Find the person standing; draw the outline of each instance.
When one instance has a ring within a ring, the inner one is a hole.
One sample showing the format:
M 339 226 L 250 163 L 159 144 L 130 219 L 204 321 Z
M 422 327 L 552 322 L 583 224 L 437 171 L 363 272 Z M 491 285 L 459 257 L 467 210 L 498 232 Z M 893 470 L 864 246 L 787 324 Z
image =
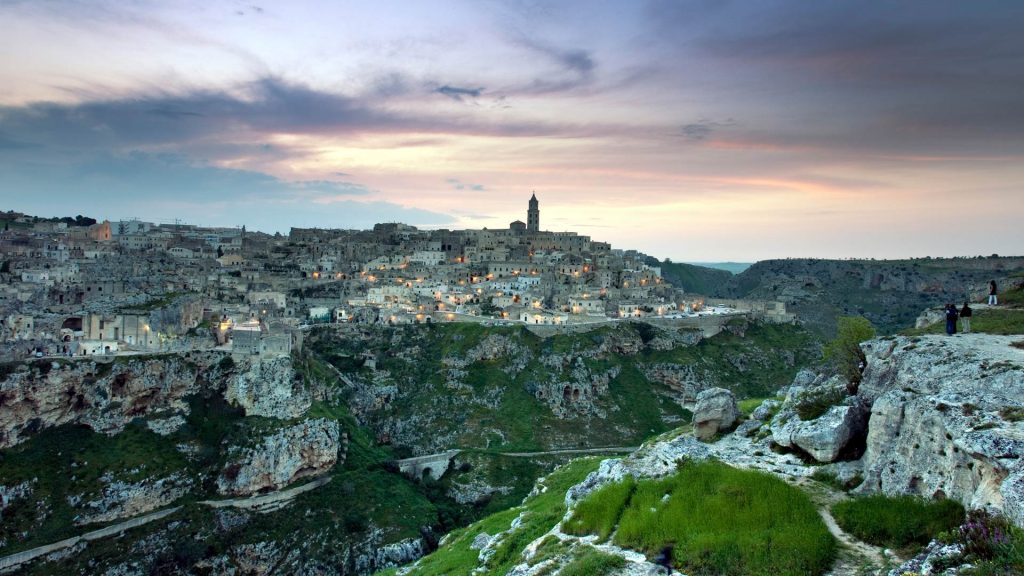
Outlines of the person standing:
M 961 324 L 963 329 L 963 333 L 971 333 L 971 319 L 973 311 L 969 306 L 968 301 L 965 301 L 964 304 L 959 313 L 961 320 Z
M 954 304 L 948 303 L 946 306 L 946 331 L 948 335 L 952 335 L 956 333 L 956 326 L 958 315 L 957 310 Z
M 988 302 L 989 305 L 998 305 L 997 290 L 997 286 L 995 280 L 991 280 L 989 286 L 990 288 Z

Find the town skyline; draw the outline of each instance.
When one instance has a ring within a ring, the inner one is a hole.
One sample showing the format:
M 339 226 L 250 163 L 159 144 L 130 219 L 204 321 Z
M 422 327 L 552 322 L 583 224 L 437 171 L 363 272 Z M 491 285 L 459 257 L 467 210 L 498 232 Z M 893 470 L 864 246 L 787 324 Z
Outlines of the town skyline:
M 545 211 L 544 229 L 573 231 L 674 261 L 752 261 L 784 257 L 875 258 L 989 255 L 1024 245 L 1024 198 L 1017 184 L 1024 176 L 1024 113 L 1018 105 L 1024 46 L 1018 35 L 1024 11 L 1014 3 L 906 3 L 878 8 L 852 3 L 750 5 L 706 2 L 578 3 L 463 2 L 264 6 L 232 2 L 204 3 L 0 2 L 0 50 L 17 56 L 0 62 L 0 196 L 5 208 L 42 216 L 88 215 L 100 219 L 181 220 L 204 226 L 236 226 L 272 233 L 299 227 L 366 229 L 379 222 L 402 222 L 425 229 L 499 229 L 522 216 L 523 201 L 535 189 Z

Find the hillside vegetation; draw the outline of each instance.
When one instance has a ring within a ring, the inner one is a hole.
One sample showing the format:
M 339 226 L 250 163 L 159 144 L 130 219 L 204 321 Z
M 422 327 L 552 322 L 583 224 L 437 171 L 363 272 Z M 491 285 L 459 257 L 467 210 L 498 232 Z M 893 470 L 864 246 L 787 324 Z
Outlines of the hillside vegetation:
M 362 327 L 357 333 L 325 330 L 312 336 L 309 345 L 320 357 L 336 366 L 351 382 L 339 392 L 358 419 L 382 441 L 412 453 L 430 453 L 453 447 L 493 451 L 534 451 L 601 446 L 635 446 L 648 437 L 688 422 L 689 414 L 682 404 L 693 400 L 699 390 L 717 386 L 731 389 L 741 398 L 770 396 L 790 382 L 796 371 L 818 357 L 815 338 L 797 326 L 739 323 L 732 330 L 691 345 L 684 342 L 692 332 L 657 329 L 641 323 L 622 323 L 583 333 L 540 338 L 522 327 L 487 327 L 469 324 L 400 327 L 387 330 Z M 362 359 L 368 353 L 375 357 L 376 369 L 368 368 Z
M 683 288 L 686 292 L 707 295 L 717 294 L 734 275 L 729 271 L 692 264 L 672 262 L 668 260 L 658 261 L 653 259 L 649 264 L 660 267 L 663 278 L 675 286 Z

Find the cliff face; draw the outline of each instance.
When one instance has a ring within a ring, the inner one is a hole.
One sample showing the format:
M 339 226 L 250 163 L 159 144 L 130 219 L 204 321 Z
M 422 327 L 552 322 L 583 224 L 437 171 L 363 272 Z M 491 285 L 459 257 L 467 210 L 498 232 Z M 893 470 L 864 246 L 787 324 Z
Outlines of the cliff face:
M 242 408 L 246 415 L 261 416 L 287 419 L 301 416 L 311 406 L 311 397 L 300 376 L 293 370 L 291 357 L 282 357 L 268 360 L 246 363 L 230 377 L 225 394 L 226 400 Z
M 0 383 L 0 448 L 14 446 L 40 430 L 69 423 L 84 424 L 97 431 L 110 434 L 120 432 L 128 422 L 134 418 L 162 411 L 178 412 L 188 410 L 184 398 L 196 392 L 198 369 L 194 363 L 179 356 L 163 356 L 154 358 L 131 358 L 106 364 L 84 361 L 23 364 Z
M 864 482 L 859 489 L 864 492 L 880 491 L 891 494 L 945 495 L 973 508 L 988 507 L 1006 512 L 1016 524 L 1024 526 L 1024 443 L 1024 350 L 1013 345 L 1023 337 L 971 334 L 952 337 L 938 336 L 873 340 L 863 346 L 869 360 L 858 395 L 870 412 L 863 466 Z
M 339 453 L 344 445 L 337 421 L 320 418 L 307 420 L 264 437 L 256 446 L 240 450 L 240 455 L 223 469 L 217 481 L 218 492 L 227 495 L 249 495 L 261 492 L 279 489 L 301 478 L 317 475 L 330 469 L 339 461 Z

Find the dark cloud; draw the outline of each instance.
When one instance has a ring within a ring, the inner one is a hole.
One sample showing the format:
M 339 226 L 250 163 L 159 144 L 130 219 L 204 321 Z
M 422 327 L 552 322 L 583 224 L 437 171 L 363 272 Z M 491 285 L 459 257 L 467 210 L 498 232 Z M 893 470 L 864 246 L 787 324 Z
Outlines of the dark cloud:
M 681 132 L 686 139 L 693 141 L 704 141 L 716 131 L 724 127 L 732 126 L 736 123 L 731 118 L 721 122 L 702 119 L 697 122 L 684 125 L 681 129 Z
M 276 133 L 336 136 L 371 133 L 471 134 L 509 136 L 570 136 L 592 131 L 594 126 L 582 127 L 527 121 L 488 122 L 482 119 L 391 111 L 376 91 L 367 95 L 347 95 L 321 91 L 273 78 L 264 78 L 241 87 L 241 95 L 206 90 L 178 93 L 133 94 L 121 98 L 87 101 L 77 104 L 35 103 L 22 106 L 0 106 L 0 130 L 13 141 L 30 141 L 57 148 L 123 151 L 141 147 L 176 146 L 182 151 L 196 142 L 246 142 Z M 450 95 L 471 94 L 475 89 L 449 87 Z
M 444 85 L 433 90 L 437 93 L 441 94 L 459 102 L 463 101 L 463 97 L 476 98 L 480 97 L 483 92 L 483 88 L 467 88 Z
M 744 114 L 745 125 L 730 131 L 730 136 L 771 146 L 883 154 L 946 153 L 968 155 L 1015 154 L 1024 147 L 1024 109 L 1019 103 L 1024 90 L 1024 44 L 1019 30 L 1024 29 L 1024 3 L 987 1 L 967 3 L 914 1 L 880 4 L 835 1 L 810 3 L 669 2 L 657 0 L 650 12 L 651 46 L 663 73 L 651 83 L 665 85 L 680 98 L 719 112 Z M 714 138 L 702 123 L 684 128 L 684 135 L 697 140 Z
M 517 92 L 541 94 L 569 91 L 585 86 L 591 85 L 594 81 L 597 64 L 589 51 L 577 48 L 564 48 L 534 39 L 522 37 L 516 41 L 518 45 L 541 57 L 545 61 L 555 64 L 555 72 L 536 78 L 526 86 L 510 89 L 509 92 Z

